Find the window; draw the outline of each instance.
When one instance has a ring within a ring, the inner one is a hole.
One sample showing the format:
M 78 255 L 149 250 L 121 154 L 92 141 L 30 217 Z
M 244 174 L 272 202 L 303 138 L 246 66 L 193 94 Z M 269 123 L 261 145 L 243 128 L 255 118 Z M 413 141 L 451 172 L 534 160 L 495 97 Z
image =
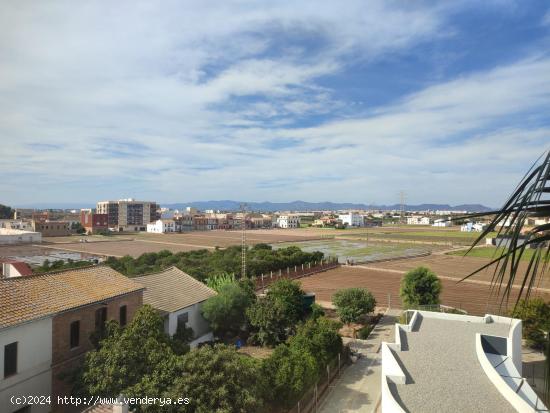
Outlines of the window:
M 126 305 L 122 305 L 119 309 L 119 322 L 120 326 L 125 326 L 127 323 L 127 307 Z
M 18 342 L 12 343 L 4 346 L 4 377 L 7 377 L 16 374 L 17 372 Z
M 75 348 L 79 346 L 80 326 L 80 322 L 78 321 L 73 321 L 70 325 L 70 347 L 71 349 Z
M 177 323 L 177 327 L 181 327 L 182 328 L 186 327 L 186 324 L 189 320 L 189 315 L 188 313 L 184 313 L 179 315 L 178 314 Z
M 103 307 L 96 310 L 95 315 L 95 327 L 96 331 L 102 331 L 104 330 L 107 317 L 107 307 Z

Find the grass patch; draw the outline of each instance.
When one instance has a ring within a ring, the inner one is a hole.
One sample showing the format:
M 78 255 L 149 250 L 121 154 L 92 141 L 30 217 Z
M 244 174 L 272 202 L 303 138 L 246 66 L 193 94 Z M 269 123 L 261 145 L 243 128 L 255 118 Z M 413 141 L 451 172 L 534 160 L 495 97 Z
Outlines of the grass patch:
M 467 254 L 466 256 L 472 257 L 489 258 L 487 259 L 496 258 L 501 254 L 504 249 L 500 247 L 499 248 L 493 247 L 476 247 Z M 535 251 L 534 249 L 526 249 L 524 253 L 521 258 L 522 261 L 526 261 L 530 260 L 533 255 Z M 447 255 L 463 256 L 467 250 L 460 250 L 456 251 L 448 252 Z

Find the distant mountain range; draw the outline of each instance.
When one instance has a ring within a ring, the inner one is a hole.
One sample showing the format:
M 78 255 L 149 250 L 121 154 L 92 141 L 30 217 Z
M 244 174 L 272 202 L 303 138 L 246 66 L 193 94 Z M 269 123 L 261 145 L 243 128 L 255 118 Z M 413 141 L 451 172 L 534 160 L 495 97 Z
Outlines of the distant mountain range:
M 393 210 L 399 210 L 401 206 L 399 204 L 389 205 L 369 205 L 357 203 L 312 202 L 298 201 L 280 203 L 270 202 L 246 202 L 248 211 L 261 211 L 265 212 L 282 211 L 308 211 L 331 210 L 366 209 Z M 240 209 L 240 205 L 245 202 L 228 200 L 220 200 L 218 201 L 198 201 L 185 203 L 161 204 L 164 207 L 181 210 L 188 206 L 192 206 L 200 210 L 209 210 L 236 211 Z M 477 204 L 467 204 L 452 206 L 445 204 L 422 204 L 418 205 L 405 205 L 405 209 L 409 211 L 438 210 L 478 212 L 485 212 L 493 210 L 483 205 Z

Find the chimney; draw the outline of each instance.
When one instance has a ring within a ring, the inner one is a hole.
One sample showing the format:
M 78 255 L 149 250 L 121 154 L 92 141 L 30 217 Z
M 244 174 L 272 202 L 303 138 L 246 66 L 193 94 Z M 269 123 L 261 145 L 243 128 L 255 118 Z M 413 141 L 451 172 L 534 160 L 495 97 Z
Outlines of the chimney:
M 115 413 L 129 413 L 129 408 L 127 403 L 125 403 L 123 395 L 120 395 L 117 399 L 117 403 L 113 404 L 112 408 L 112 412 Z

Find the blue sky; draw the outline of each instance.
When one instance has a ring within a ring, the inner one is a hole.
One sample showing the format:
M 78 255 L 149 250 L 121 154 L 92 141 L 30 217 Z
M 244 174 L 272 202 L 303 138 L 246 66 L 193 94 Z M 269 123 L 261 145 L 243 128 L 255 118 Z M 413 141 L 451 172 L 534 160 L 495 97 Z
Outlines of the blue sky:
M 290 201 L 295 200 L 397 203 L 401 189 L 407 193 L 407 203 L 481 203 L 495 207 L 503 201 L 535 159 L 550 146 L 550 5 L 548 1 L 372 1 L 256 2 L 85 2 L 4 2 L 0 7 L 0 141 L 2 149 L 0 203 L 19 205 L 48 202 L 93 203 L 97 200 L 130 197 L 168 202 L 215 199 Z

